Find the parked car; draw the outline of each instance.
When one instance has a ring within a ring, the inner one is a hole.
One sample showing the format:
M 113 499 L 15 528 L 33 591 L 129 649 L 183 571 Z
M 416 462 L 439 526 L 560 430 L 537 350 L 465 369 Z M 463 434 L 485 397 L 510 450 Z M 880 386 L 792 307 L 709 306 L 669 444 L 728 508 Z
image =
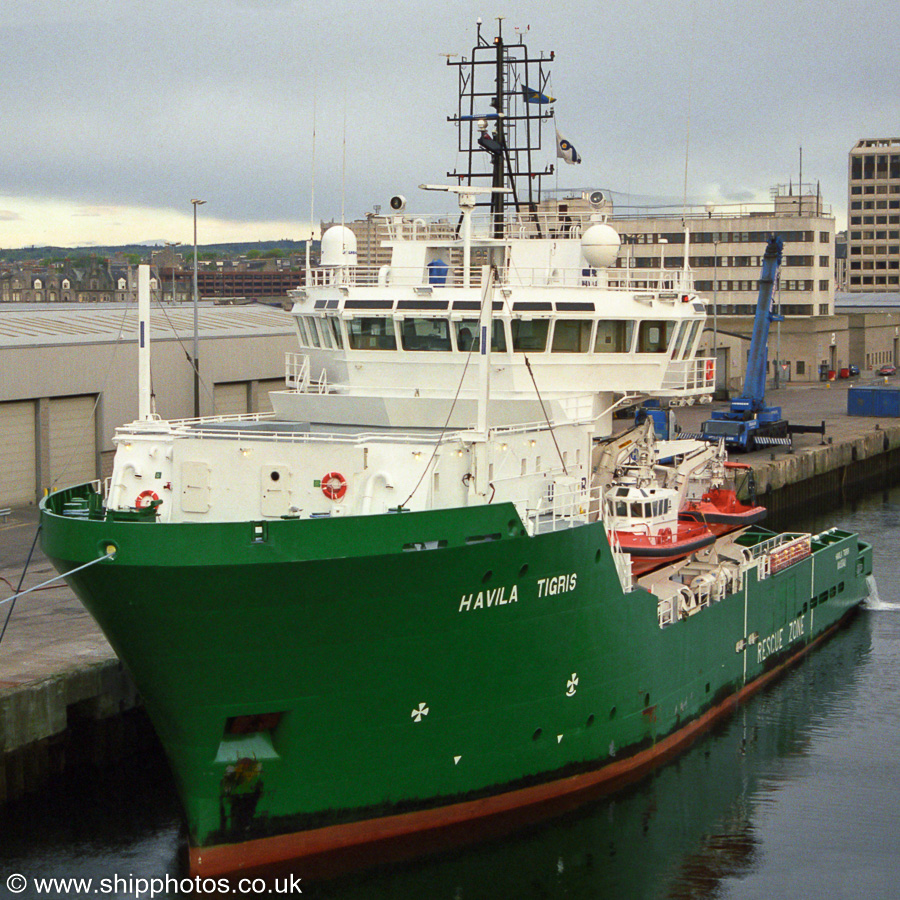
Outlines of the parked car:
M 860 375 L 860 370 L 858 366 L 850 364 L 848 368 L 849 372 L 849 377 L 855 377 Z
M 896 374 L 897 370 L 896 366 L 889 364 L 884 364 L 877 370 L 876 374 L 880 376 L 892 376 Z

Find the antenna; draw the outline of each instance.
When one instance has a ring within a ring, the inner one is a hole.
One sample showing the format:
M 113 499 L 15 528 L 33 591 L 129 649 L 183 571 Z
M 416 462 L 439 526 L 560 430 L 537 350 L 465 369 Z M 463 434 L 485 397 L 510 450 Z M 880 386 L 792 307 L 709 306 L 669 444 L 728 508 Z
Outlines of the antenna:
M 682 214 L 686 215 L 688 187 L 689 163 L 690 131 L 692 107 L 692 93 L 694 66 L 695 33 L 696 21 L 696 6 L 692 2 L 691 9 L 691 25 L 688 76 L 687 116 L 686 121 L 685 158 Z
M 346 155 L 347 95 L 346 80 L 344 84 L 343 124 L 342 147 L 342 175 L 341 198 L 341 225 L 345 226 L 346 172 Z
M 315 165 L 316 127 L 316 111 L 317 97 L 316 88 L 314 84 L 312 127 L 312 141 L 311 164 L 312 170 L 311 179 L 310 202 L 310 237 L 307 242 L 306 251 L 306 285 L 309 286 L 311 279 L 311 245 L 314 235 L 315 224 L 314 205 L 316 172 Z
M 458 151 L 462 161 L 457 170 L 447 172 L 447 176 L 462 186 L 508 186 L 512 190 L 507 205 L 500 199 L 480 196 L 477 201 L 478 207 L 490 207 L 496 223 L 501 204 L 514 207 L 517 212 L 532 211 L 541 195 L 543 177 L 554 174 L 554 165 L 537 166 L 533 157 L 542 150 L 542 129 L 553 117 L 548 85 L 550 76 L 548 66 L 555 54 L 531 55 L 520 31 L 518 41 L 508 44 L 499 36 L 489 45 L 479 30 L 478 40 L 469 57 L 447 62 L 458 70 L 458 108 L 447 120 L 458 127 Z

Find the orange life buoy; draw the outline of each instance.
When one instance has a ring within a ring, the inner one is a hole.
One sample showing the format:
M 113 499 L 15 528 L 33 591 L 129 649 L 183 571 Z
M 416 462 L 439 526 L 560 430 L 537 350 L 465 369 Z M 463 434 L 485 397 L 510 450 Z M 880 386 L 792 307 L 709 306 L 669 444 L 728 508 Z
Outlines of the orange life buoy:
M 140 509 L 145 508 L 150 506 L 152 502 L 157 501 L 161 498 L 152 490 L 144 490 L 137 496 L 135 503 L 135 508 Z
M 713 381 L 715 373 L 715 365 L 714 360 L 710 359 L 706 359 L 705 377 L 707 382 Z
M 321 480 L 321 488 L 326 497 L 332 500 L 340 500 L 345 494 L 347 490 L 347 481 L 339 472 L 332 472 L 325 475 Z

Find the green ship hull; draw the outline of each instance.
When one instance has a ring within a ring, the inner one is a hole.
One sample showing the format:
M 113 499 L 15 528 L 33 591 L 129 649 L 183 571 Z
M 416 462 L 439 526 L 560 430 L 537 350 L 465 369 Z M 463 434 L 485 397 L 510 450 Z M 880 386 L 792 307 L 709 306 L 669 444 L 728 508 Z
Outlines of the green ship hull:
M 776 572 L 754 565 L 747 570 L 740 590 L 699 611 L 661 626 L 658 598 L 643 588 L 623 593 L 602 523 L 528 536 L 513 504 L 369 516 L 215 523 L 156 523 L 152 515 L 105 514 L 88 486 L 52 494 L 42 505 L 43 550 L 63 573 L 110 554 L 114 555 L 67 578 L 132 674 L 172 765 L 186 813 L 193 873 L 213 875 L 298 859 L 297 871 L 308 876 L 503 831 L 626 783 L 673 754 L 847 618 L 866 596 L 872 549 L 851 533 L 833 530 L 812 538 L 811 553 Z M 752 551 L 774 535 L 751 528 L 738 541 Z

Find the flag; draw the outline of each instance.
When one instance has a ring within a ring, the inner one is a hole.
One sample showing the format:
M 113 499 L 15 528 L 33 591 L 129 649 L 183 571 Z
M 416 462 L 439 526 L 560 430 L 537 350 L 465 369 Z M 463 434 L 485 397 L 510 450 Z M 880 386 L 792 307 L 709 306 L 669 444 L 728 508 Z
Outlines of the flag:
M 563 159 L 566 163 L 571 164 L 581 163 L 581 158 L 572 144 L 564 138 L 557 129 L 557 157 Z
M 555 98 L 546 95 L 537 90 L 535 90 L 523 85 L 522 88 L 523 99 L 527 103 L 545 104 L 554 102 Z

